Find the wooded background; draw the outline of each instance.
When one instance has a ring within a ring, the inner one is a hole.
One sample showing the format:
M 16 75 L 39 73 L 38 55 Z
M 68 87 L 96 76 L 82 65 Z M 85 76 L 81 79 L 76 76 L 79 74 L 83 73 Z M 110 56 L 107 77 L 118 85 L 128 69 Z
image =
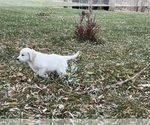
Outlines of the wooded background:
M 129 11 L 144 12 L 149 12 L 150 10 L 150 0 L 51 0 L 49 1 L 56 2 L 65 2 L 76 3 L 80 3 L 87 4 L 91 2 L 92 2 L 93 6 L 109 6 L 109 10 L 113 10 L 112 11 L 116 10 Z

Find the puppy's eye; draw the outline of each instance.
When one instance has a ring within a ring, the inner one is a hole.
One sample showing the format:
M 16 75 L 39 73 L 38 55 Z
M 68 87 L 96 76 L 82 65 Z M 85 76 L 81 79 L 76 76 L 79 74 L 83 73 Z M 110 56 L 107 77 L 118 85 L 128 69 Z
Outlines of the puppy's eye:
M 24 56 L 24 54 L 21 55 Z

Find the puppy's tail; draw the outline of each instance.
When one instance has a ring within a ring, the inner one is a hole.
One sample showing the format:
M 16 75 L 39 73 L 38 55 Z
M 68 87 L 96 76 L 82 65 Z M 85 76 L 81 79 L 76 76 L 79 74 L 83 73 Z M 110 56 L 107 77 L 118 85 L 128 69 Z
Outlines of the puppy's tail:
M 76 54 L 69 56 L 64 56 L 64 57 L 67 61 L 73 59 L 75 59 L 79 54 L 79 50 Z

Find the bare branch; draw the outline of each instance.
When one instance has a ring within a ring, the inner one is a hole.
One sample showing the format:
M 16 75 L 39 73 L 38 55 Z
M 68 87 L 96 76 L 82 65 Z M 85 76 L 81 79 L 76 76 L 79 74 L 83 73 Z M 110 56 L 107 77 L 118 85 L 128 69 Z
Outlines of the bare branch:
M 119 88 L 117 87 L 121 86 L 126 83 L 135 79 L 136 78 L 147 69 L 150 65 L 150 62 L 148 65 L 144 67 L 141 71 L 137 73 L 133 76 L 123 81 L 115 83 L 116 84 L 109 85 L 104 88 L 104 89 L 115 88 Z

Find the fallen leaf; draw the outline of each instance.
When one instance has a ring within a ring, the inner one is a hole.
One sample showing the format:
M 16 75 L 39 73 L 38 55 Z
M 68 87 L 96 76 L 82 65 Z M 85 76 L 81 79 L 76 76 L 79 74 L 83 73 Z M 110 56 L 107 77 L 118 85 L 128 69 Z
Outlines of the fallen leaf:
M 17 73 L 17 77 L 21 77 L 24 76 L 23 73 L 19 72 Z
M 18 105 L 20 103 L 16 102 L 11 102 L 8 104 L 13 105 Z
M 88 75 L 92 75 L 96 73 L 92 72 L 89 72 L 91 71 L 87 72 Z
M 123 112 L 124 115 L 126 115 L 130 114 L 133 110 L 129 107 L 127 107 Z
M 137 87 L 133 87 L 137 90 L 141 90 L 140 91 L 144 90 L 144 87 L 139 87 L 141 86 Z
M 59 107 L 59 109 L 63 110 L 65 106 L 62 104 L 61 104 L 57 107 Z

